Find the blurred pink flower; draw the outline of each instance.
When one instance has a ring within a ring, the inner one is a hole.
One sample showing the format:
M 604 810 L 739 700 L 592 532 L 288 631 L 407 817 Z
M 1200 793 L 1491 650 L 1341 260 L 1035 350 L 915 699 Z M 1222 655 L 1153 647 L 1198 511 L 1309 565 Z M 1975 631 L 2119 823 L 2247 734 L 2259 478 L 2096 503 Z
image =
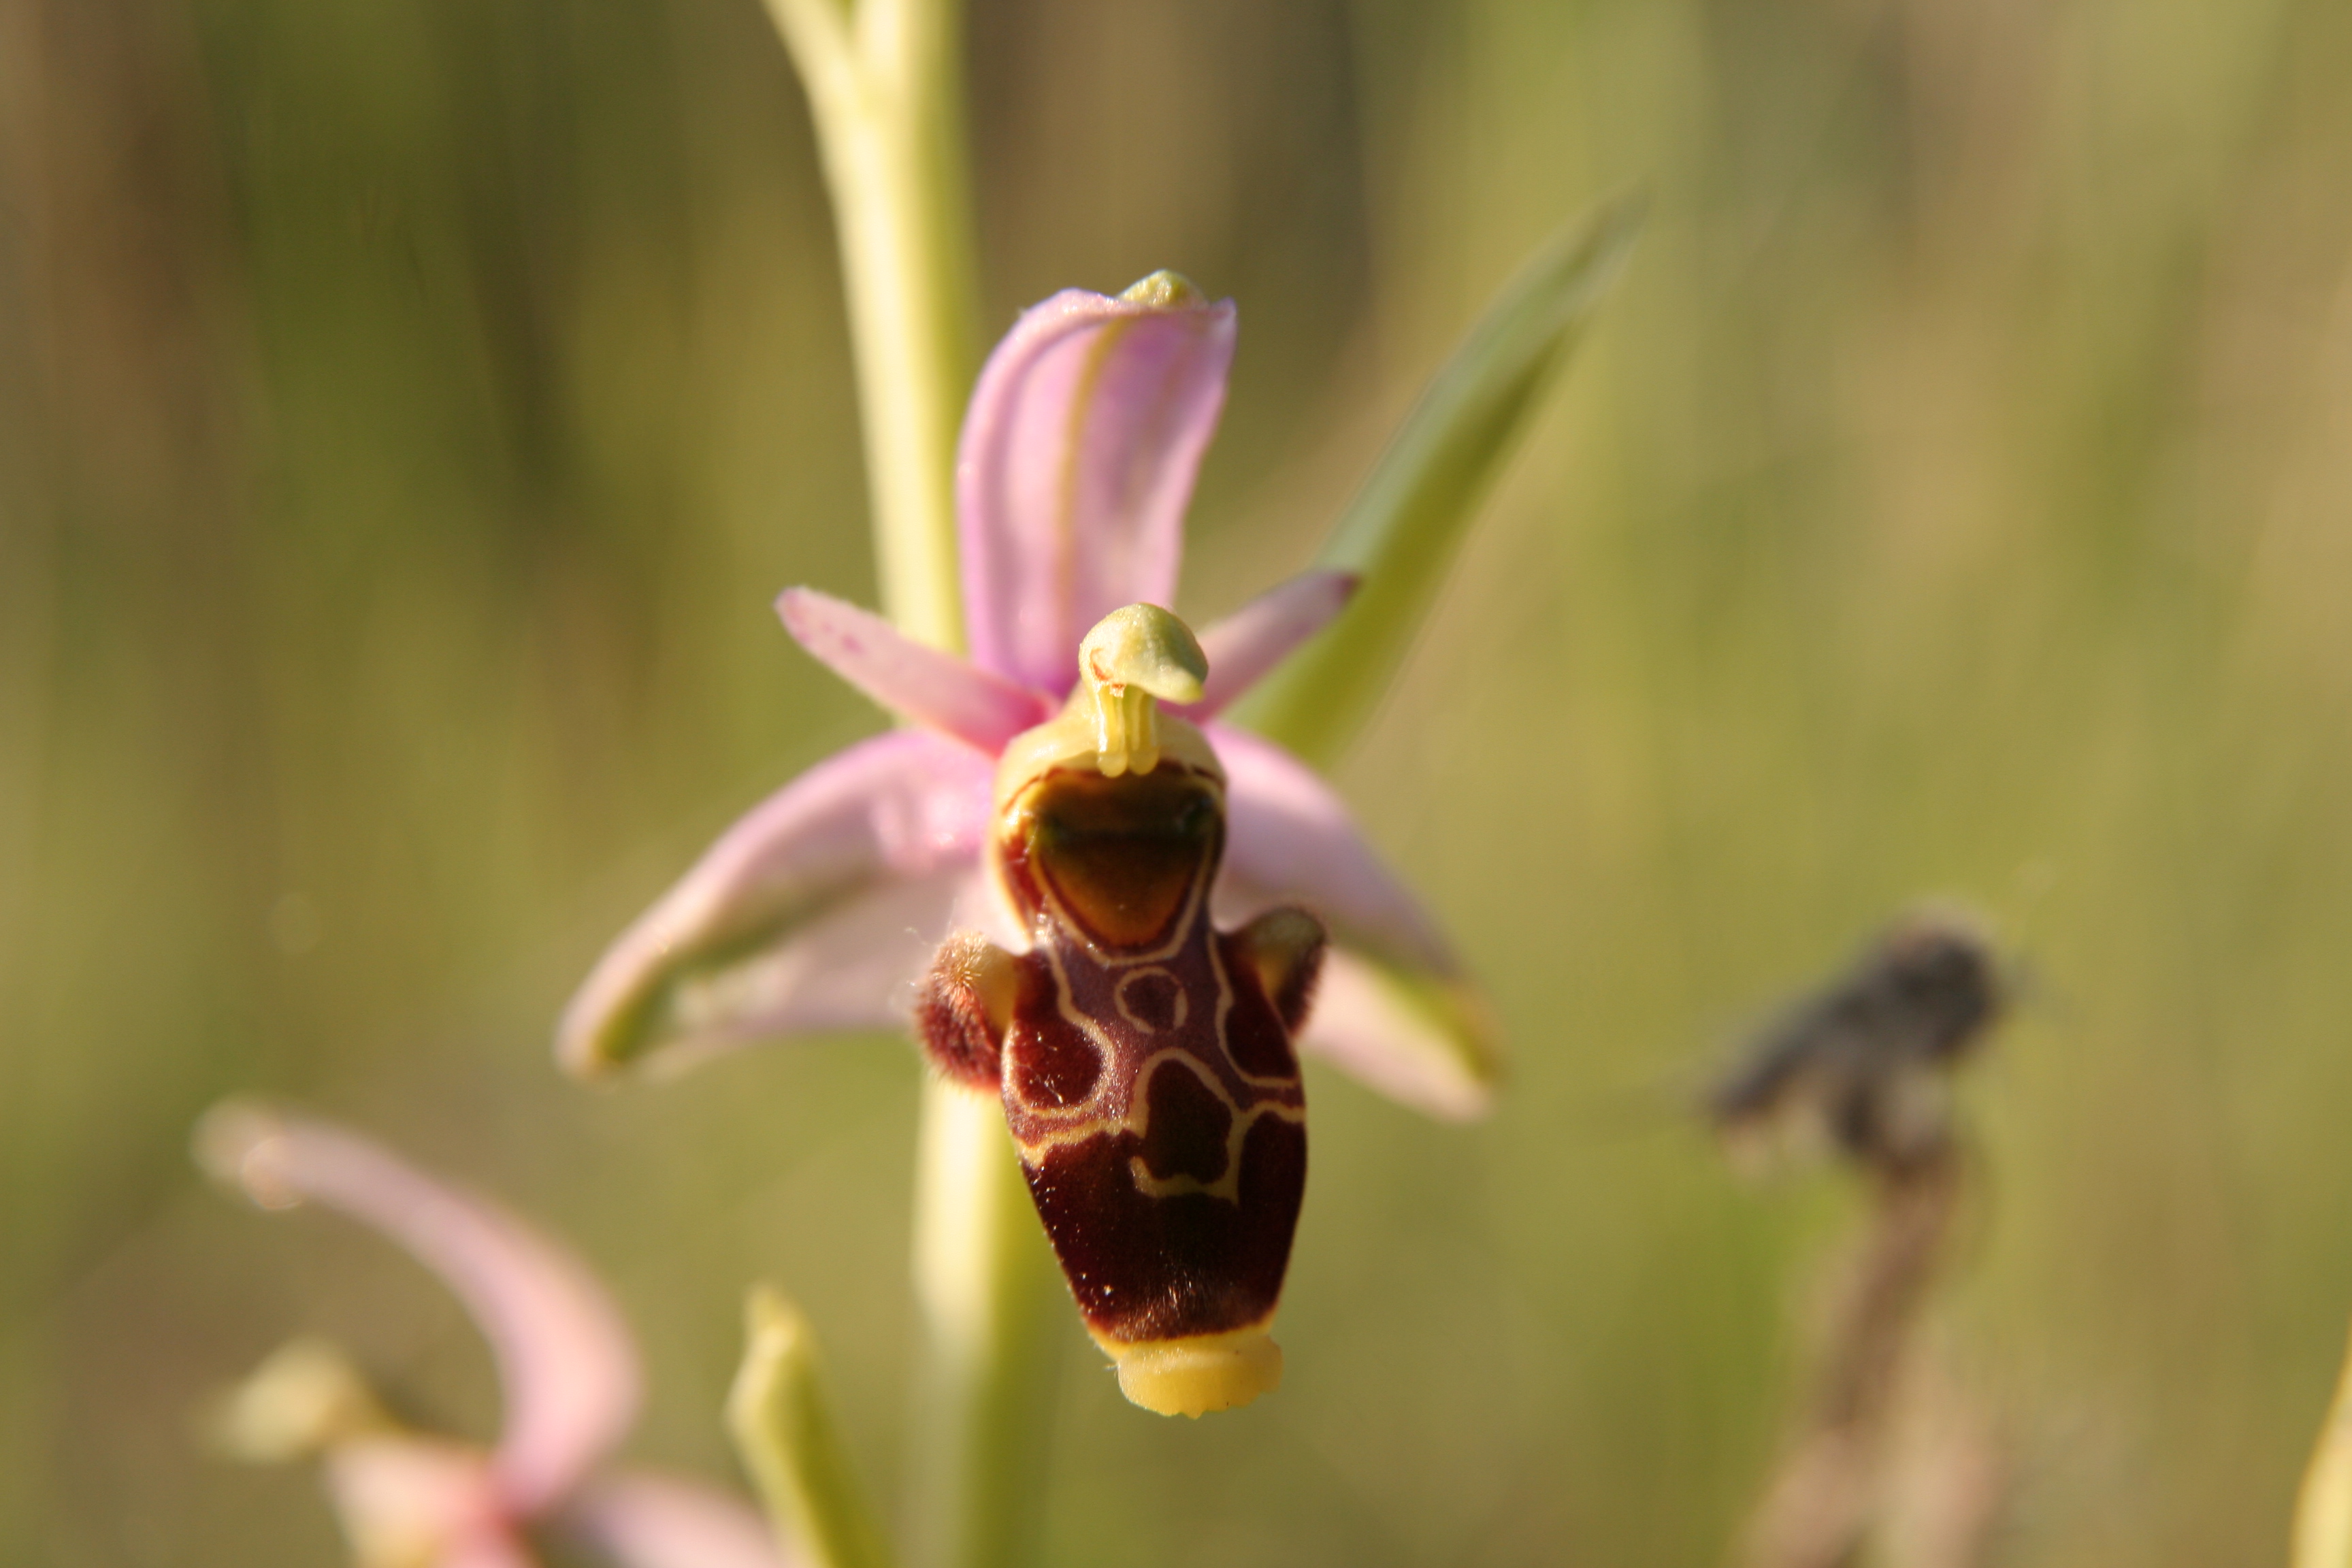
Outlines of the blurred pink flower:
M 289 1458 L 316 1452 L 361 1568 L 529 1568 L 539 1561 L 530 1539 L 538 1531 L 585 1543 L 625 1568 L 786 1568 L 759 1515 L 739 1500 L 697 1482 L 596 1469 L 635 1420 L 642 1381 L 635 1350 L 616 1308 L 577 1258 L 494 1205 L 431 1179 L 372 1142 L 325 1121 L 236 1100 L 215 1108 L 198 1127 L 196 1154 L 209 1172 L 270 1210 L 314 1202 L 347 1214 L 399 1244 L 450 1287 L 491 1345 L 505 1402 L 504 1429 L 492 1449 L 410 1431 L 384 1415 L 339 1356 L 310 1341 L 287 1347 L 247 1383 L 229 1405 L 226 1436 L 252 1457 Z
M 977 926 L 1018 948 L 980 872 L 996 757 L 1010 739 L 1056 713 L 1076 681 L 1079 639 L 1108 612 L 1132 602 L 1169 605 L 1177 585 L 1184 509 L 1223 402 L 1235 311 L 1162 272 L 1114 298 L 1069 289 L 1026 311 L 983 367 L 961 437 L 956 474 L 968 659 L 913 641 L 877 616 L 806 587 L 785 591 L 777 611 L 802 646 L 911 726 L 848 747 L 754 808 L 611 947 L 570 1005 L 559 1033 L 560 1057 L 581 1074 L 816 1030 L 903 1026 L 933 949 L 952 926 Z M 1174 710 L 1203 726 L 1229 781 L 1229 847 L 1213 899 L 1222 926 L 1284 902 L 1307 906 L 1333 936 L 1316 1005 L 1297 1043 L 1400 1100 L 1449 1119 L 1476 1115 L 1487 1103 L 1492 1061 L 1483 1008 L 1426 914 L 1381 862 L 1336 795 L 1299 761 L 1272 742 L 1215 720 L 1224 709 L 1344 607 L 1355 581 L 1342 573 L 1307 573 L 1272 590 L 1201 634 L 1209 670 L 1202 701 Z

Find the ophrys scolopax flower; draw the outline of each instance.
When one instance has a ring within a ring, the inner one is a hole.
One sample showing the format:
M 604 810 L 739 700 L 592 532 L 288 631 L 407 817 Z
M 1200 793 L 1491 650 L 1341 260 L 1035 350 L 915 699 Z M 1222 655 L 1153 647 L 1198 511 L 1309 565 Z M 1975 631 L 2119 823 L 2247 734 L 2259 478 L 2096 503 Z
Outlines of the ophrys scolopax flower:
M 1380 861 L 1330 788 L 1276 745 L 1217 721 L 1222 710 L 1344 606 L 1353 580 L 1329 572 L 1292 579 L 1200 634 L 1190 675 L 1152 691 L 1181 625 L 1163 610 L 1138 609 L 1146 659 L 1081 683 L 1081 645 L 1115 612 L 1173 600 L 1192 481 L 1223 405 L 1235 313 L 1164 272 L 1115 298 L 1066 290 L 1025 313 L 982 372 L 959 447 L 958 492 L 968 659 L 911 641 L 877 616 L 810 589 L 788 590 L 777 608 L 801 644 L 911 726 L 849 748 L 790 784 L 738 824 L 608 952 L 566 1012 L 559 1048 L 584 1074 L 799 1032 L 905 1025 L 921 996 L 928 1016 L 961 1002 L 1001 1039 L 1013 1016 L 981 948 L 1043 957 L 1040 931 L 1078 931 L 1066 918 L 1092 902 L 1098 929 L 1126 953 L 1158 948 L 1101 910 L 1129 898 L 1173 910 L 1165 934 L 1263 991 L 1286 1055 L 1289 1038 L 1406 1103 L 1451 1118 L 1483 1110 L 1492 1067 L 1483 1013 L 1456 961 L 1417 903 Z M 1235 1169 L 1152 1164 L 1113 1162 L 1136 1192 L 1233 1204 Z M 1254 1128 L 1297 1125 L 1295 1069 L 1256 1074 L 1285 1086 L 1263 1110 L 1223 1079 L 1220 1109 Z M 1042 1144 L 1024 1138 L 1032 1184 L 1083 1306 L 1089 1291 L 1037 1176 Z M 1260 1287 L 1244 1293 L 1269 1311 L 1289 1242 L 1286 1219 Z M 1095 806 L 1126 826 L 1080 850 L 1075 819 Z M 1153 1344 L 1263 1323 L 1201 1329 L 1179 1311 Z M 949 932 L 961 931 L 940 984 L 917 986 Z M 1017 867 L 1052 870 L 1057 857 L 1087 870 L 1024 886 Z M 1128 1115 L 1148 1120 L 1152 1098 L 1127 1083 Z M 1128 1005 L 1149 1012 L 1159 983 L 1138 981 Z M 1233 956 L 1217 932 L 1239 932 L 1249 956 Z M 1124 1341 L 1089 1309 L 1097 1338 Z M 957 1069 L 984 1079 L 987 1055 Z

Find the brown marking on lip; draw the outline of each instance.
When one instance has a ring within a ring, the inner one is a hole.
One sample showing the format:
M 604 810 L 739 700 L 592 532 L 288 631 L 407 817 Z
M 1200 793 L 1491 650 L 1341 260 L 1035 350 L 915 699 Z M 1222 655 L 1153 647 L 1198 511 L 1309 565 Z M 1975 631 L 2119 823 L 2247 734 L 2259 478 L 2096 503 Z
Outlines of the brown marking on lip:
M 1289 1037 L 1275 1005 L 1260 984 L 1254 965 L 1242 960 L 1239 935 L 1220 935 L 1218 941 L 1223 949 L 1227 971 L 1235 977 L 1234 1002 L 1224 1028 L 1224 1043 L 1231 1059 L 1241 1072 L 1255 1079 L 1297 1080 L 1300 1070 Z
M 1154 1034 L 1180 1027 L 1189 1016 L 1189 1003 L 1181 983 L 1171 972 L 1160 966 L 1130 971 L 1117 983 L 1112 997 L 1122 1016 L 1136 1026 Z
M 1081 1104 L 1093 1094 L 1104 1071 L 1103 1051 L 1080 1029 L 1057 1015 L 1040 1010 L 1030 1015 L 1035 1026 L 1013 1034 L 1005 1065 L 1004 1092 L 1030 1109 L 1066 1108 Z
M 1139 1155 L 1150 1175 L 1162 1181 L 1187 1174 L 1204 1185 L 1214 1184 L 1225 1173 L 1234 1112 L 1184 1061 L 1170 1056 L 1158 1064 L 1145 1086 L 1146 1123 Z
M 1152 1198 L 1137 1189 L 1128 1170 L 1143 1142 L 1131 1132 L 1102 1135 L 1055 1148 L 1024 1174 L 1076 1300 L 1091 1330 L 1115 1342 L 1145 1342 L 1223 1332 L 1263 1323 L 1278 1301 L 1303 1193 L 1307 1152 L 1304 1127 L 1279 1117 L 1263 1116 L 1243 1142 L 1239 1202 L 1195 1193 Z

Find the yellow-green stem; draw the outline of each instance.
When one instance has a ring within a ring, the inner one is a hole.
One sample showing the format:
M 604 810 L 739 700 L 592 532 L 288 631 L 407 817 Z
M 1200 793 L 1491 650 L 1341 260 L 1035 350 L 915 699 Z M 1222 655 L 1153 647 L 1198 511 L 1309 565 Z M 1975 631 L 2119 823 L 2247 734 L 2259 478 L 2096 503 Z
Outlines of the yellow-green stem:
M 961 0 L 766 0 L 808 90 L 836 222 L 856 363 L 883 607 L 901 630 L 944 649 L 962 647 L 953 482 L 955 441 L 976 366 L 974 282 L 961 75 Z M 936 1082 L 927 1085 L 919 1135 L 915 1270 L 927 1359 L 918 1384 L 908 1559 L 919 1568 L 1010 1568 L 1025 1547 L 1039 1480 L 1052 1364 L 1040 1338 L 1051 1278 L 1000 1112 L 992 1101 Z
M 2291 1559 L 2292 1568 L 2352 1568 L 2352 1352 L 2348 1352 L 2336 1392 L 2303 1480 L 2294 1521 Z
M 962 632 L 957 585 L 953 479 L 955 442 L 976 363 L 975 294 L 961 78 L 961 0 L 767 0 L 809 94 L 835 215 L 851 327 L 883 608 L 898 627 L 936 647 L 960 648 Z
M 919 1568 L 1007 1568 L 1029 1556 L 1051 1413 L 1053 1360 L 1046 1309 L 1057 1286 L 998 1104 L 993 1099 L 935 1079 L 925 1085 L 919 1140 L 914 1246 L 916 1293 L 929 1358 L 916 1394 L 913 1502 L 908 1558 Z

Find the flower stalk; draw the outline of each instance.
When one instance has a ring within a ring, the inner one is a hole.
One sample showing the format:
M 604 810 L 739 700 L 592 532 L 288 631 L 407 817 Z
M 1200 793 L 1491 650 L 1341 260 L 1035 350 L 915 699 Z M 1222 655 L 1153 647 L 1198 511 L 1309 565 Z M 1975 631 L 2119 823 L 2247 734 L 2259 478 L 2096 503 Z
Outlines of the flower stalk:
M 915 1289 L 927 1355 L 917 1386 L 913 1493 L 908 1516 L 908 1561 L 919 1568 L 996 1568 L 1021 1562 L 1032 1542 L 1034 1507 L 1042 1484 L 1053 1388 L 1052 1301 L 1057 1284 L 999 1106 L 952 1083 L 932 1076 L 926 1079 L 919 1122 L 914 1246 Z
M 976 294 L 961 74 L 961 3 L 952 0 L 767 0 L 808 94 L 835 219 L 850 322 L 877 548 L 880 601 L 889 618 L 910 636 L 937 647 L 960 651 L 963 641 L 956 570 L 953 461 L 960 424 L 977 361 Z
M 2352 1568 L 2352 1354 L 2348 1354 L 2334 1398 L 2301 1483 L 2293 1531 L 2291 1568 Z
M 900 631 L 934 647 L 959 653 L 965 644 L 958 580 L 955 448 L 976 363 L 976 293 L 961 75 L 961 0 L 768 0 L 808 94 L 835 216 L 849 316 L 883 610 Z M 1029 1473 L 1043 1452 L 1044 1384 L 1052 1364 L 1040 1345 L 1050 1279 L 1003 1127 L 993 1108 L 951 1085 L 927 1079 L 919 1126 L 914 1268 L 926 1363 L 919 1378 L 909 1546 L 917 1568 L 991 1568 L 1013 1561 L 1025 1539 Z

